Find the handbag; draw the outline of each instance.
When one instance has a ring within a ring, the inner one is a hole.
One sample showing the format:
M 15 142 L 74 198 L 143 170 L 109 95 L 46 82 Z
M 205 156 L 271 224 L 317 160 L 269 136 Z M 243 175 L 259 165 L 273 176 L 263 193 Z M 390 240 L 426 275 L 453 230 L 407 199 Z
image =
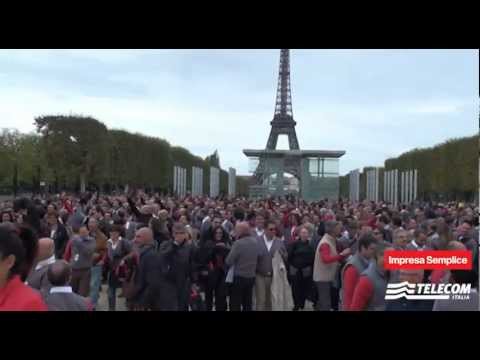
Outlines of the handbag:
M 190 294 L 189 303 L 189 304 L 191 311 L 205 311 L 206 307 L 204 302 L 200 293 L 199 293 L 193 289 L 192 289 Z

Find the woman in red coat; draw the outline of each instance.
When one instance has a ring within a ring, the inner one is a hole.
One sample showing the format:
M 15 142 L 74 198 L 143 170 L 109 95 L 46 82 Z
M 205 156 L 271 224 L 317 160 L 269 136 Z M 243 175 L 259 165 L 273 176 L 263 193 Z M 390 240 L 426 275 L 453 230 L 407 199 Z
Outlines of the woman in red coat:
M 30 270 L 37 251 L 37 239 L 35 235 L 28 227 L 11 225 L 0 225 L 0 311 L 47 311 L 47 307 L 39 294 L 25 284 L 24 283 Z

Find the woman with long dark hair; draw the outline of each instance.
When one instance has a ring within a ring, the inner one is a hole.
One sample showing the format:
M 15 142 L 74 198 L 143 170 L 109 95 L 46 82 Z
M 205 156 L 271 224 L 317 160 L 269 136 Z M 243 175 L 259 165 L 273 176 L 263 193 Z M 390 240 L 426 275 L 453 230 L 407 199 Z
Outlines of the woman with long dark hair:
M 24 225 L 9 225 L 0 225 L 0 311 L 47 311 L 47 307 L 39 294 L 25 284 L 24 283 L 29 273 L 35 258 L 37 250 L 37 243 L 38 239 L 36 235 L 31 229 Z
M 29 199 L 25 198 L 21 198 L 15 200 L 13 205 L 14 211 L 17 215 L 19 219 L 22 223 L 26 224 L 36 231 L 38 237 L 42 232 L 40 217 L 38 210 L 34 203 Z
M 227 292 L 225 260 L 230 250 L 229 242 L 229 236 L 222 226 L 218 226 L 212 229 L 213 237 L 213 246 L 208 258 L 208 273 L 205 292 L 206 298 L 206 305 L 207 311 L 212 311 L 213 305 L 213 300 L 215 300 L 215 311 L 227 311 Z
M 301 221 L 300 216 L 298 213 L 294 212 L 290 214 L 289 213 L 287 224 L 288 224 L 284 231 L 285 240 L 287 244 L 290 244 L 294 242 L 298 239 L 298 228 L 300 225 Z

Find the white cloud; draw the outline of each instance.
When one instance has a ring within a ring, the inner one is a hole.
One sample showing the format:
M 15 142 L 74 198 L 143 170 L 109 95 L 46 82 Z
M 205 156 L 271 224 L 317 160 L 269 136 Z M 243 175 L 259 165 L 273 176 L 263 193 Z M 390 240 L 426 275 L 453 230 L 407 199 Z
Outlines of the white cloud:
M 467 105 L 465 102 L 459 101 L 447 101 L 445 102 L 440 102 L 434 103 L 430 102 L 419 104 L 406 109 L 406 111 L 411 113 L 418 114 L 434 115 L 435 114 L 449 114 L 461 111 L 464 106 Z

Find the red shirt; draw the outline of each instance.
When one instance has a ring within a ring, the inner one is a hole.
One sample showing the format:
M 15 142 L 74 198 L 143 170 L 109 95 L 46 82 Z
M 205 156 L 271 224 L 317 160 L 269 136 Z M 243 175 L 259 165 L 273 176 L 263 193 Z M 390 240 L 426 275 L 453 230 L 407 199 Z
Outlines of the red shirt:
M 340 261 L 345 258 L 345 256 L 339 255 L 333 256 L 331 253 L 329 244 L 325 243 L 323 243 L 319 248 L 321 260 L 323 261 L 323 263 L 327 264 L 335 262 Z
M 356 268 L 352 265 L 348 265 L 344 272 L 343 277 L 343 311 L 350 310 L 350 306 L 352 301 L 355 288 L 359 279 L 359 274 Z
M 23 283 L 18 275 L 16 275 L 6 283 L 4 287 L 0 289 L 0 311 L 47 311 L 47 307 L 38 293 Z
M 66 246 L 66 247 L 63 258 L 65 261 L 70 262 L 72 254 L 72 240 L 69 240 Z
M 355 288 L 351 304 L 349 310 L 356 311 L 361 311 L 366 309 L 370 300 L 374 293 L 374 289 L 373 284 L 367 276 L 362 276 L 359 280 L 357 285 Z

